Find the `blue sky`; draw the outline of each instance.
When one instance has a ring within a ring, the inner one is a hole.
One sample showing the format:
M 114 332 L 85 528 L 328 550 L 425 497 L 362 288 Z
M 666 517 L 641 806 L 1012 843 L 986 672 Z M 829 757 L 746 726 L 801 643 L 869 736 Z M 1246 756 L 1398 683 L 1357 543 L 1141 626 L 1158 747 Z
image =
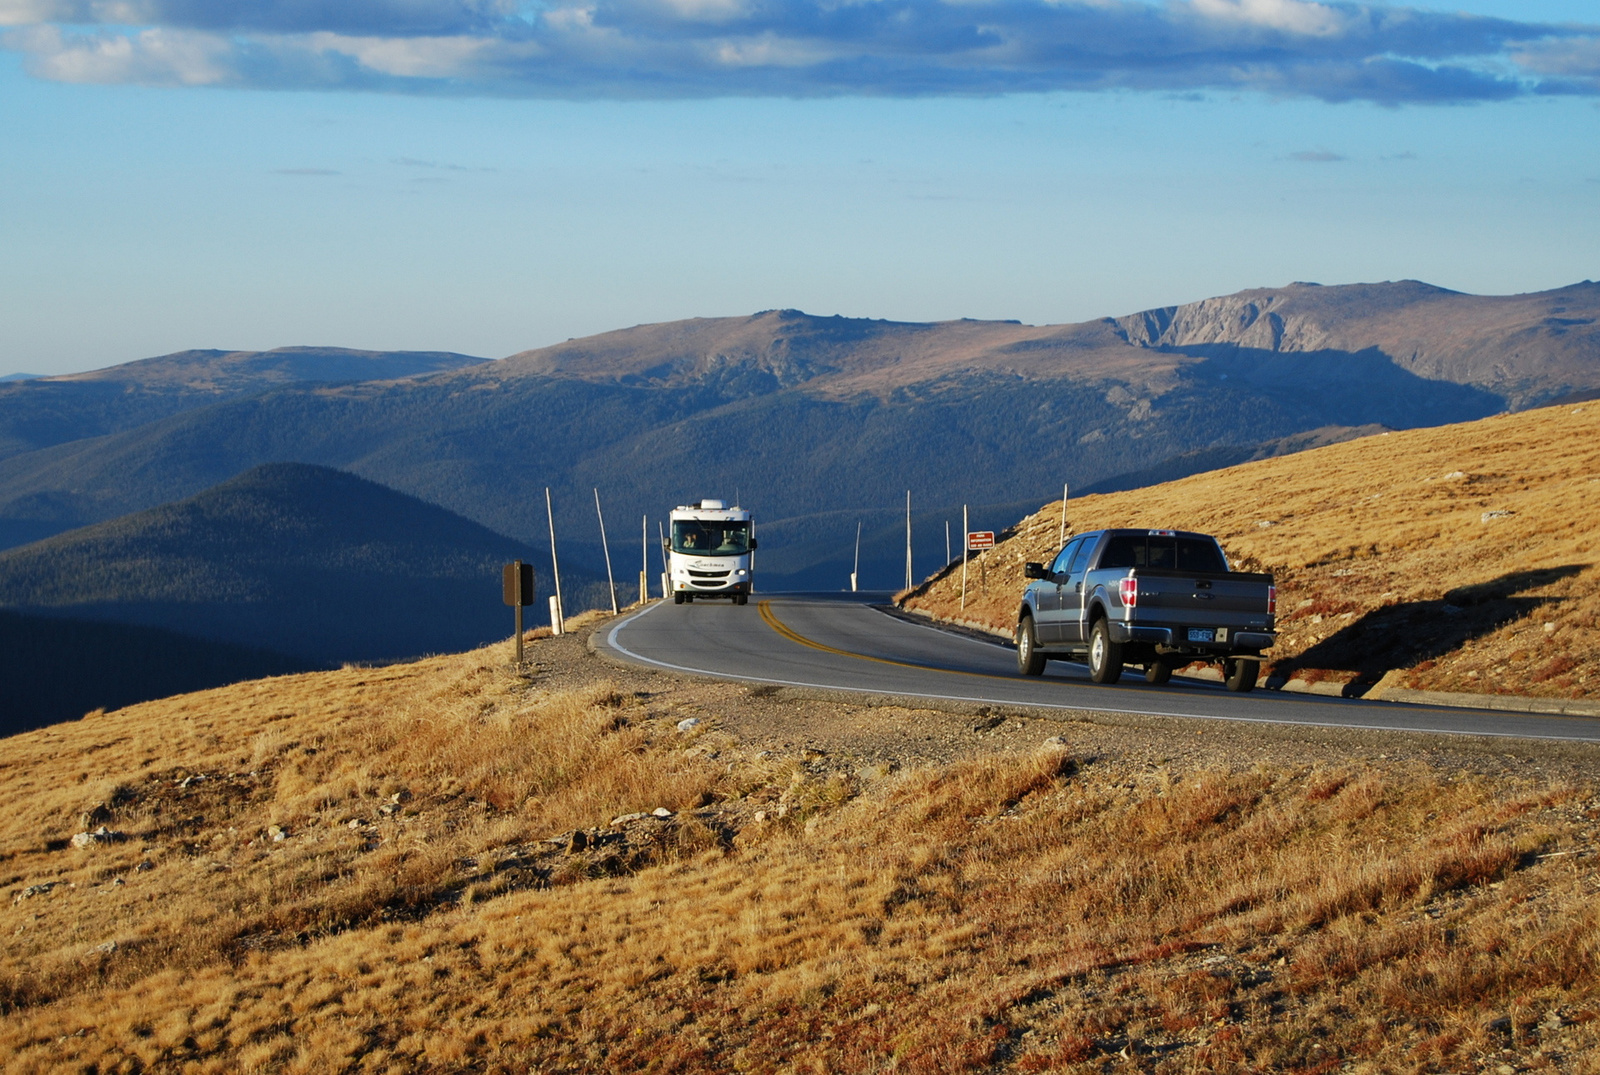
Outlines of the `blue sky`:
M 71 372 L 190 347 L 263 348 L 291 344 L 450 350 L 493 356 L 634 323 L 782 308 L 911 320 L 974 317 L 1066 322 L 1302 279 L 1326 283 L 1411 278 L 1478 293 L 1528 292 L 1600 276 L 1600 0 L 1493 0 L 1404 6 L 1277 0 L 1020 0 L 812 3 L 748 0 L 355 0 L 342 4 L 201 0 L 0 0 L 0 371 Z

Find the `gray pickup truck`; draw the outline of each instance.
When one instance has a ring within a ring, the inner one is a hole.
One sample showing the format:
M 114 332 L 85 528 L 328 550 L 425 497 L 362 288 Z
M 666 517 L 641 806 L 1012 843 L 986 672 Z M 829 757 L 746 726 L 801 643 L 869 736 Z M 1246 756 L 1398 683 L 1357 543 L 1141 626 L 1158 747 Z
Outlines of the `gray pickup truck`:
M 1255 688 L 1262 650 L 1274 644 L 1276 589 L 1272 575 L 1232 572 L 1218 542 L 1209 535 L 1172 530 L 1110 529 L 1073 536 L 1049 566 L 1028 562 L 1023 571 L 1029 581 L 1022 596 L 1015 635 L 1019 667 L 1025 675 L 1041 675 L 1048 659 L 1086 659 L 1094 683 L 1117 683 L 1125 663 L 1142 665 L 1147 683 L 1166 683 L 1174 669 L 1199 660 L 1221 664 L 1227 689 L 1243 692 Z

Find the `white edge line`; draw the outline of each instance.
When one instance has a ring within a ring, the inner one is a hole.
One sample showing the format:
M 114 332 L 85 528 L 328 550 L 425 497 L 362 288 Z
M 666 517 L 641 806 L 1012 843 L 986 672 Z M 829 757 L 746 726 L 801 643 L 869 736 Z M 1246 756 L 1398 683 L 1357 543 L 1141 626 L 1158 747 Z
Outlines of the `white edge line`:
M 617 641 L 617 634 L 630 623 L 654 610 L 656 604 L 615 624 L 606 635 L 606 644 L 617 652 L 642 663 L 680 672 L 720 679 L 890 697 L 923 698 L 932 700 L 972 702 L 1065 711 L 1096 712 L 1189 720 L 1198 720 L 1384 732 L 1542 740 L 1591 743 L 1600 742 L 1600 737 L 1581 737 L 1498 731 L 1468 731 L 1421 727 L 1381 725 L 1259 717 L 1240 717 L 1041 702 L 1027 702 L 978 696 L 960 696 L 822 684 L 743 675 L 684 666 L 647 657 L 628 649 Z M 938 669 L 926 669 L 938 675 Z

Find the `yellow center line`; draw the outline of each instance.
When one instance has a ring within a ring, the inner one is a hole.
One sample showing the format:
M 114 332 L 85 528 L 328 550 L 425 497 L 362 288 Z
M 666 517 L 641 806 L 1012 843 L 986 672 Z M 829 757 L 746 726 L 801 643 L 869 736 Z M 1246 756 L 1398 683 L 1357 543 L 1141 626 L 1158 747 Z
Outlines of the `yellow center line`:
M 762 619 L 778 634 L 795 643 L 824 652 L 897 667 L 938 672 L 948 674 L 1015 682 L 1020 677 L 1014 676 L 947 669 L 930 665 L 918 664 L 863 654 L 831 646 L 805 637 L 782 622 L 771 609 L 772 599 L 758 601 L 758 610 Z

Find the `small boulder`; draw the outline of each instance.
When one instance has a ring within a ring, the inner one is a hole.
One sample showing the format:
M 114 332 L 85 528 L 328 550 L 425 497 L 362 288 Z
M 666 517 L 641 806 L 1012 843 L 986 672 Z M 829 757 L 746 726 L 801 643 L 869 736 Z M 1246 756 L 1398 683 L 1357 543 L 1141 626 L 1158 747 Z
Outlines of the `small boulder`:
M 659 807 L 652 811 L 652 816 L 659 818 L 669 818 L 674 816 L 674 812 L 667 808 L 663 807 Z
M 285 829 L 277 825 L 273 825 L 268 828 L 267 833 L 268 838 L 274 842 L 280 842 L 288 838 L 289 832 Z
M 680 733 L 685 733 L 691 731 L 701 723 L 701 718 L 695 717 L 689 717 L 677 723 L 676 728 Z
M 1053 736 L 1044 740 L 1041 745 L 1042 749 L 1051 750 L 1065 750 L 1069 749 L 1069 744 L 1065 737 L 1059 736 Z
M 124 838 L 124 833 L 109 830 L 106 826 L 102 825 L 91 831 L 80 832 L 71 837 L 70 844 L 75 848 L 86 848 L 100 844 L 116 842 Z

